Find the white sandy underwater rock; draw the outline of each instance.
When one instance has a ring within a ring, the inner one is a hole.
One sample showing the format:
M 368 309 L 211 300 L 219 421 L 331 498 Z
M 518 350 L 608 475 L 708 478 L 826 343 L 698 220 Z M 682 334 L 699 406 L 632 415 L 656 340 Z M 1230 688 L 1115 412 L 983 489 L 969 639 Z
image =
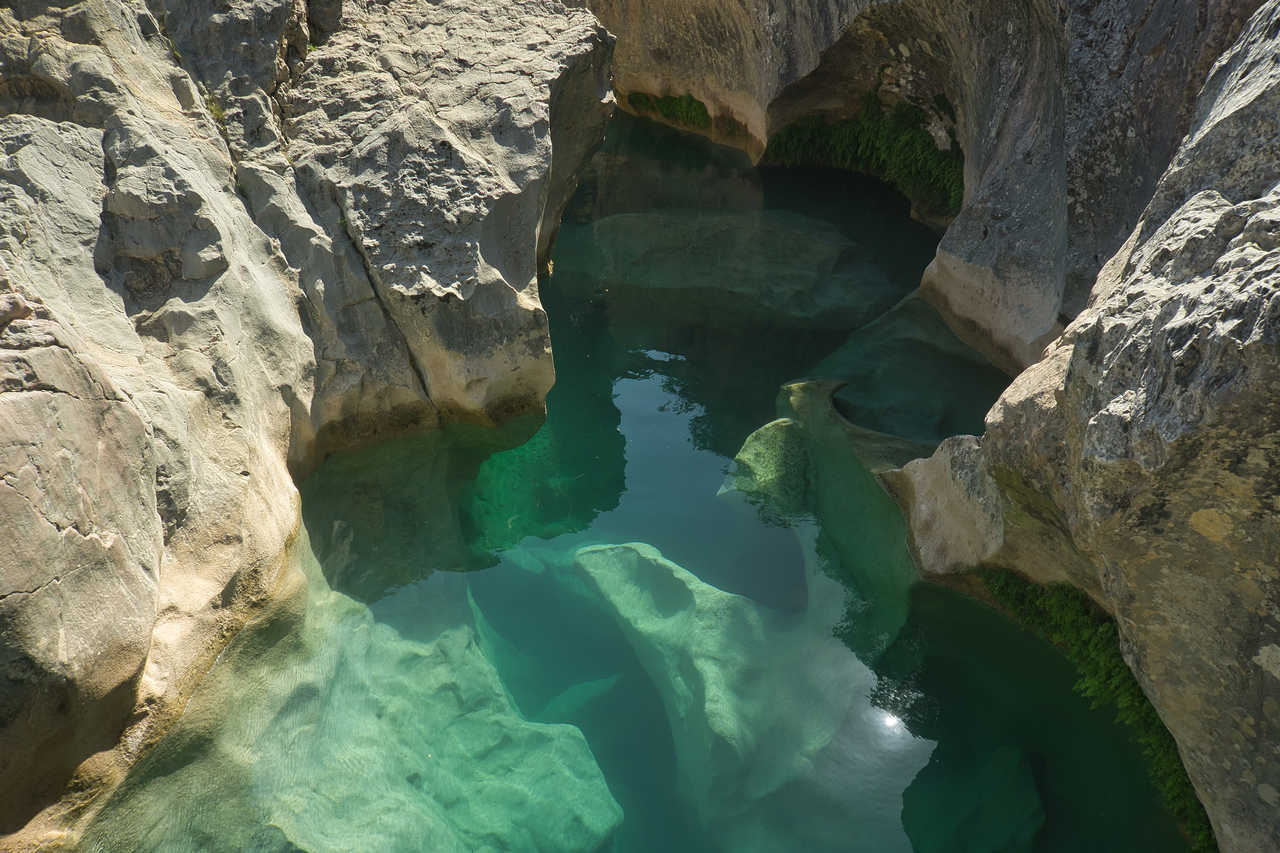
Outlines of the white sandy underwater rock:
M 412 853 L 477 853 L 481 851 L 595 852 L 611 836 L 623 817 L 581 733 L 574 726 L 533 723 L 521 718 L 477 640 L 466 603 L 464 575 L 439 574 L 429 590 L 432 607 L 423 617 L 423 641 L 411 640 L 374 618 L 368 607 L 328 588 L 309 550 L 303 551 L 308 584 L 300 625 L 262 625 L 236 638 L 193 701 L 185 718 L 147 759 L 88 834 L 88 851 L 151 850 L 179 851 L 304 850 L 314 853 L 359 850 Z
M 706 584 L 644 543 L 585 547 L 576 554 L 576 566 L 613 610 L 616 620 L 660 693 L 668 717 L 677 754 L 680 788 L 698 817 L 729 851 L 911 851 L 898 817 L 902 793 L 929 759 L 933 743 L 916 738 L 868 701 L 877 677 L 831 634 L 843 610 L 843 590 L 830 579 L 811 578 L 811 584 L 832 586 L 810 596 L 811 606 L 799 615 L 779 612 Z M 859 838 L 849 838 L 849 826 L 860 826 Z

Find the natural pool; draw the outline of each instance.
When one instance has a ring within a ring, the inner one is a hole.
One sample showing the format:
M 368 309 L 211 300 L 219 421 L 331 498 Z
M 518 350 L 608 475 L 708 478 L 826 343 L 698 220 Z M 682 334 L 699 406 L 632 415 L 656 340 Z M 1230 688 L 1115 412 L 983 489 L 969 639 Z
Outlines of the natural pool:
M 986 608 L 941 588 L 914 584 L 900 516 L 853 447 L 901 457 L 957 432 L 974 432 L 1005 380 L 952 337 L 931 310 L 909 296 L 935 242 L 890 191 L 850 176 L 824 172 L 754 170 L 731 154 L 643 122 L 619 118 L 568 213 L 542 294 L 551 319 L 558 377 L 545 424 L 521 446 L 492 454 L 494 436 L 459 428 L 332 458 L 303 485 L 302 590 L 285 610 L 232 642 L 170 736 L 142 762 L 92 827 L 84 847 L 96 851 L 651 851 L 941 853 L 1185 850 L 1124 731 L 1072 693 L 1072 670 L 1056 652 Z

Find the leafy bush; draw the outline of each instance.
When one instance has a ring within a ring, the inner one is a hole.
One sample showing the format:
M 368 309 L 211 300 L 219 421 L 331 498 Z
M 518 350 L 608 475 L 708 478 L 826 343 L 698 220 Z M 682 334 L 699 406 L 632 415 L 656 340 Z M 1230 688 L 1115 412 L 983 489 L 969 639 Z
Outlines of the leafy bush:
M 707 129 L 711 127 L 711 118 L 705 105 L 691 95 L 655 97 L 644 93 L 634 92 L 628 96 L 628 104 L 638 112 L 661 116 L 674 124 L 700 129 Z
M 1117 720 L 1132 729 L 1152 781 L 1196 853 L 1215 853 L 1218 849 L 1209 820 L 1189 780 L 1174 741 L 1121 656 L 1116 625 L 1083 592 L 1063 583 L 1039 586 L 1009 572 L 989 570 L 981 573 L 984 584 L 995 600 L 1025 628 L 1047 639 L 1064 652 L 1080 674 L 1075 687 L 1097 709 L 1115 708 Z
M 887 112 L 873 91 L 864 96 L 861 112 L 852 119 L 834 122 L 818 117 L 804 119 L 781 130 L 770 139 L 764 158 L 767 163 L 789 166 L 808 165 L 832 167 L 867 173 L 891 183 L 913 201 L 949 215 L 958 213 L 963 199 L 963 154 L 955 144 L 947 151 L 938 149 L 933 138 L 924 128 L 925 115 L 918 107 L 902 102 Z

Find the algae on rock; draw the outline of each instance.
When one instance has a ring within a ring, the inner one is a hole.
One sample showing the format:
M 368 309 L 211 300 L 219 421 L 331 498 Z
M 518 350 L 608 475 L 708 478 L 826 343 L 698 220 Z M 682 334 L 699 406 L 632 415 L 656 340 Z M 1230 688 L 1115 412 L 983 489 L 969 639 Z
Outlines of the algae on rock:
M 825 166 L 867 173 L 890 183 L 932 216 L 953 217 L 960 212 L 964 186 L 964 157 L 954 140 L 950 149 L 941 149 L 925 127 L 925 114 L 917 107 L 903 101 L 886 110 L 875 91 L 864 95 L 861 111 L 854 118 L 833 121 L 811 116 L 779 130 L 770 137 L 762 161 L 787 166 Z

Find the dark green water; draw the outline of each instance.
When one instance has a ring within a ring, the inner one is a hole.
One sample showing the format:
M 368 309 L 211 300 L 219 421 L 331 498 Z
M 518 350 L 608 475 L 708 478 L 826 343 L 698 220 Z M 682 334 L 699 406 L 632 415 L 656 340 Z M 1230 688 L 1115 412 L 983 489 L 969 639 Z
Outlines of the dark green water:
M 909 297 L 935 240 L 906 217 L 905 203 L 881 186 L 836 173 L 756 171 L 730 154 L 644 123 L 619 120 L 567 216 L 542 296 L 551 320 L 558 378 L 543 426 L 522 446 L 490 455 L 492 436 L 457 429 L 330 459 L 304 486 L 306 607 L 234 640 L 174 733 L 144 761 L 88 833 L 87 850 L 482 851 L 994 853 L 998 851 L 1184 851 L 1123 730 L 1072 694 L 1073 671 L 1056 652 L 987 609 L 940 588 L 914 585 L 901 516 L 852 451 L 841 423 L 779 400 L 779 387 L 795 379 L 844 379 L 834 405 L 854 424 L 923 444 L 975 430 L 1005 380 L 958 343 L 927 307 Z M 731 459 L 747 442 L 795 488 L 740 491 Z

